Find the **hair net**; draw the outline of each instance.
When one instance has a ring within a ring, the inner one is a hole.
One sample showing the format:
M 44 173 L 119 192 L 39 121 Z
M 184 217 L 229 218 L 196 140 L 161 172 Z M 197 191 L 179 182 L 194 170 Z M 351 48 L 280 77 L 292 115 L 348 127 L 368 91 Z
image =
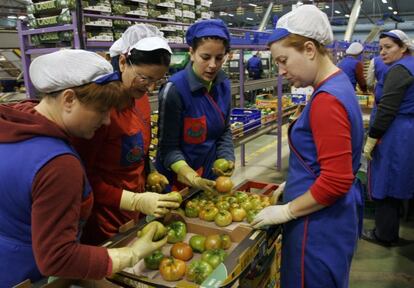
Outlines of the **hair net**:
M 39 91 L 45 93 L 49 93 L 90 83 L 100 78 L 105 75 L 112 73 L 113 69 L 110 63 L 102 57 L 93 52 L 82 50 L 71 50 L 62 50 L 48 54 L 43 55 L 38 57 L 33 60 L 30 66 L 29 71 L 30 78 L 35 88 Z
M 358 55 L 362 53 L 364 48 L 363 45 L 357 42 L 353 42 L 346 50 L 346 54 L 351 55 Z
M 412 53 L 414 50 L 414 45 L 410 39 L 403 31 L 396 29 L 395 30 L 391 30 L 388 32 L 384 32 L 380 34 L 383 35 L 384 35 L 401 40 L 407 47 Z

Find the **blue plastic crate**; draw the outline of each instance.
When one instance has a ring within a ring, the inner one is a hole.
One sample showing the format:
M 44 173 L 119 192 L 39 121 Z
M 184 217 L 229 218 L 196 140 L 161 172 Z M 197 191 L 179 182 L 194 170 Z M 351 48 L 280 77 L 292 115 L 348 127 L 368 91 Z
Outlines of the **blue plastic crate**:
M 292 103 L 297 104 L 302 104 L 306 103 L 306 95 L 304 94 L 291 94 Z
M 252 131 L 257 129 L 257 128 L 261 127 L 261 111 L 258 109 L 235 108 L 234 108 L 233 107 L 230 118 L 231 123 L 238 122 L 242 122 L 243 124 L 243 131 L 246 132 Z

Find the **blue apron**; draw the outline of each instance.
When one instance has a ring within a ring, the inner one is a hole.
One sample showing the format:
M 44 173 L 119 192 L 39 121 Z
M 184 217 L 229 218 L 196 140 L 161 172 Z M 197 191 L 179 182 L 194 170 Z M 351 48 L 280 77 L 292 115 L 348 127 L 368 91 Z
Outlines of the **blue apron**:
M 351 56 L 347 56 L 340 61 L 337 66 L 347 75 L 354 89 L 355 89 L 357 83 L 356 74 L 356 65 L 357 65 L 359 61 L 353 57 Z
M 413 175 L 414 167 L 414 154 L 412 150 L 414 146 L 414 84 L 408 88 L 402 101 L 396 116 L 392 123 L 375 147 L 372 153 L 373 158 L 368 167 L 369 191 L 371 195 L 374 199 L 383 199 L 387 197 L 399 199 L 411 199 L 414 195 L 414 179 Z M 396 65 L 402 65 L 414 76 L 414 57 L 410 56 L 406 56 L 389 66 L 389 70 Z
M 282 250 L 281 279 L 281 287 L 286 288 L 331 288 L 335 287 L 342 288 L 348 287 L 349 272 L 352 259 L 362 224 L 362 188 L 359 182 L 355 181 L 347 194 L 328 207 L 284 224 Z M 351 126 L 352 156 L 352 164 L 355 175 L 359 167 L 363 140 L 363 128 L 361 112 L 352 86 L 344 73 L 338 72 L 322 83 L 314 92 L 310 101 L 305 107 L 299 118 L 289 126 L 289 144 L 291 151 L 289 161 L 289 168 L 284 195 L 284 200 L 289 202 L 307 192 L 320 174 L 320 168 L 317 158 L 317 152 L 310 126 L 309 115 L 312 102 L 320 92 L 327 92 L 339 100 L 346 109 Z
M 37 172 L 52 159 L 63 154 L 72 154 L 79 158 L 74 150 L 65 142 L 59 139 L 48 137 L 36 137 L 23 141 L 11 143 L 0 143 L 0 181 L 0 224 L 0 287 L 11 287 L 29 278 L 33 282 L 40 280 L 42 276 L 36 264 L 32 248 L 31 213 L 32 211 L 32 185 Z M 83 194 L 84 199 L 89 196 L 91 190 L 86 182 Z
M 369 123 L 369 127 L 371 127 L 375 118 L 376 113 L 378 104 L 379 104 L 382 93 L 384 83 L 384 79 L 386 74 L 388 70 L 388 66 L 384 63 L 380 57 L 381 56 L 378 56 L 374 58 L 374 70 L 375 78 L 377 81 L 374 90 L 374 95 L 375 99 L 373 107 L 371 111 L 370 119 Z
M 214 180 L 217 176 L 212 172 L 213 162 L 217 159 L 216 150 L 218 141 L 225 131 L 226 125 L 226 119 L 229 119 L 231 103 L 230 84 L 228 78 L 219 83 L 215 83 L 209 94 L 204 88 L 192 92 L 188 83 L 188 69 L 192 69 L 190 66 L 185 69 L 175 74 L 169 78 L 169 82 L 172 82 L 180 95 L 183 106 L 183 117 L 184 121 L 182 135 L 180 142 L 180 148 L 184 155 L 186 163 L 196 171 L 202 171 L 201 177 Z M 157 168 L 159 172 L 167 176 L 172 184 L 173 175 L 170 170 L 165 169 L 162 164 L 157 162 Z

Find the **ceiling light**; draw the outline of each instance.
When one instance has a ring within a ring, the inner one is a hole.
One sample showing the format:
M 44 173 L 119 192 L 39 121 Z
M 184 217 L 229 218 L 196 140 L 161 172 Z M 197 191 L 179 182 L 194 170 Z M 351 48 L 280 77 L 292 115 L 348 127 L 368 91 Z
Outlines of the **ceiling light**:
M 390 10 L 394 10 L 393 9 L 391 6 L 388 6 L 389 11 Z
M 22 16 L 24 15 L 20 16 L 19 15 L 18 19 L 23 20 L 27 19 L 27 16 Z
M 341 14 L 341 12 L 337 10 L 333 11 L 337 14 Z
M 348 18 L 351 16 L 349 14 L 345 14 L 345 17 Z
M 234 17 L 234 14 L 228 13 L 228 16 L 233 17 Z
M 247 17 L 246 16 L 246 20 L 255 20 L 253 18 Z
M 393 11 L 393 14 L 396 15 L 399 13 L 397 11 Z
M 327 5 L 326 6 L 325 4 L 325 8 L 328 9 L 331 7 Z
M 382 3 L 387 4 L 387 0 L 382 0 Z
M 6 17 L 9 19 L 17 19 L 17 16 L 13 16 L 11 15 Z
M 229 22 L 231 23 L 228 23 L 229 26 L 233 25 L 233 23 Z
M 249 6 L 256 7 L 257 5 L 252 3 L 248 3 Z

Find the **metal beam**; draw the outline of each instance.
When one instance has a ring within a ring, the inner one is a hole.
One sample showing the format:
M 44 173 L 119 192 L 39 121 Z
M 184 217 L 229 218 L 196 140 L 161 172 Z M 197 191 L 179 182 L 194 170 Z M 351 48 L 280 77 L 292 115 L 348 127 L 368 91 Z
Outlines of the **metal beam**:
M 362 0 L 355 0 L 354 5 L 353 5 L 349 20 L 345 34 L 344 40 L 347 41 L 351 41 L 353 32 L 355 28 L 355 26 L 359 16 L 362 3 Z

